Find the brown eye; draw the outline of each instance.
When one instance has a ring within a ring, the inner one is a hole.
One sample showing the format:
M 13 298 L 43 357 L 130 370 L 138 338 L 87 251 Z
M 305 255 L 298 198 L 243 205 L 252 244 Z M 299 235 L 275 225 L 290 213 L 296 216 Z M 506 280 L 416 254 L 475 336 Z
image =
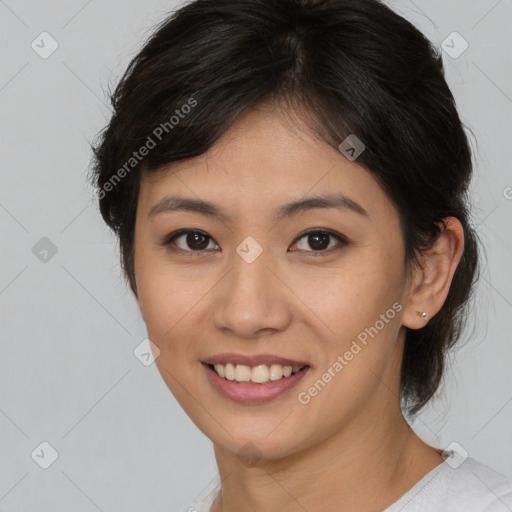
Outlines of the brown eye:
M 218 246 L 208 234 L 199 230 L 189 230 L 183 229 L 170 234 L 161 245 L 168 246 L 170 250 L 191 255 L 199 255 L 205 251 L 218 248 Z M 348 242 L 339 234 L 324 230 L 311 230 L 301 235 L 295 243 L 300 251 L 308 252 L 314 254 L 329 253 L 346 245 Z M 209 246 L 213 242 L 213 247 Z
M 346 240 L 338 234 L 323 230 L 317 230 L 315 231 L 310 231 L 301 235 L 296 243 L 299 249 L 308 252 L 330 252 L 330 250 L 337 245 L 346 245 Z M 331 243 L 335 238 L 339 243 Z M 313 249 L 309 251 L 308 247 Z M 304 239 L 304 243 L 300 241 Z
M 164 241 L 163 245 L 168 245 L 172 247 L 173 244 L 177 246 L 177 249 L 172 249 L 184 252 L 198 252 L 206 250 L 213 240 L 209 235 L 201 231 L 195 230 L 180 230 L 174 233 L 173 233 Z

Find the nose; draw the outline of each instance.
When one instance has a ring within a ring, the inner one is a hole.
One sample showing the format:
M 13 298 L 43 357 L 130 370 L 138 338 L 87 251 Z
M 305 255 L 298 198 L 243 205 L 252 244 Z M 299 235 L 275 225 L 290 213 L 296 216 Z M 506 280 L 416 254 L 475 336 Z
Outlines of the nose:
M 214 298 L 213 321 L 215 328 L 232 334 L 238 338 L 252 339 L 260 337 L 264 334 L 270 334 L 285 330 L 291 322 L 293 307 L 293 294 L 286 285 L 286 279 L 264 254 L 260 255 L 256 260 L 249 263 L 235 252 L 231 269 L 214 289 Z

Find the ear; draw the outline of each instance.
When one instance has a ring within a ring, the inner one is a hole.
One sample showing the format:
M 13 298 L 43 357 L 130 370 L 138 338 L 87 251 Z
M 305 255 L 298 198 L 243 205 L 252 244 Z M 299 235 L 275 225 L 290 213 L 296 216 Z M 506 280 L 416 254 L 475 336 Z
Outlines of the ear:
M 402 319 L 402 325 L 412 329 L 421 329 L 427 324 L 426 320 L 420 316 L 424 311 L 430 320 L 439 311 L 446 300 L 455 271 L 462 257 L 464 248 L 464 230 L 459 220 L 454 217 L 445 217 L 442 222 L 442 230 L 438 237 L 434 246 L 421 257 L 421 268 L 416 268 L 410 281 L 410 288 L 404 301 L 406 306 Z

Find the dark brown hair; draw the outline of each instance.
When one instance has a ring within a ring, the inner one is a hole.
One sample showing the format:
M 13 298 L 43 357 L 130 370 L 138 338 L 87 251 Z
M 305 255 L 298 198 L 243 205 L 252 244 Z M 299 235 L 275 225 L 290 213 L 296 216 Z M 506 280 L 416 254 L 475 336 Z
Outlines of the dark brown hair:
M 301 116 L 311 131 L 336 148 L 350 134 L 355 134 L 367 147 L 356 161 L 370 171 L 397 208 L 400 215 L 408 270 L 419 264 L 418 256 L 434 244 L 444 217 L 455 216 L 464 227 L 465 249 L 443 308 L 423 329 L 407 331 L 401 375 L 401 397 L 404 410 L 414 416 L 433 397 L 442 379 L 447 352 L 461 336 L 478 271 L 478 237 L 470 223 L 468 188 L 472 174 L 472 159 L 468 141 L 452 95 L 445 80 L 441 55 L 418 29 L 378 0 L 194 0 L 168 16 L 157 28 L 131 62 L 110 99 L 114 110 L 110 121 L 92 146 L 93 155 L 90 179 L 95 185 L 102 217 L 119 237 L 122 267 L 132 291 L 137 294 L 134 276 L 134 227 L 141 169 L 151 171 L 169 163 L 204 154 L 227 130 L 239 114 L 264 102 L 271 102 Z

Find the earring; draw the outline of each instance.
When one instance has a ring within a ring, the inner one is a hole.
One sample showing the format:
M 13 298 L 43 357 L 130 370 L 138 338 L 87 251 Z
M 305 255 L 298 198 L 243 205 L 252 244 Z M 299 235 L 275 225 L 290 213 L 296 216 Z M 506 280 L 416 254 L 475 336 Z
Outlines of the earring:
M 418 316 L 419 314 L 426 322 L 427 324 L 429 321 L 429 319 L 426 313 L 427 312 L 418 312 Z

